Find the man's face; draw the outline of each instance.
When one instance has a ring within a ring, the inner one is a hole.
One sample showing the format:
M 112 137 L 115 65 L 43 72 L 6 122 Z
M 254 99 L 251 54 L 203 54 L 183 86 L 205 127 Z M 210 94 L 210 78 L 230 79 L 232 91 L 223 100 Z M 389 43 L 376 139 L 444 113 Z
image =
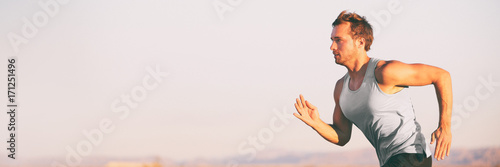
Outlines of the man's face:
M 333 28 L 331 36 L 332 44 L 330 48 L 334 54 L 335 60 L 336 63 L 342 65 L 347 61 L 351 60 L 351 58 L 355 55 L 357 51 L 353 40 L 351 36 L 350 25 L 350 23 L 344 23 L 339 25 L 338 25 Z

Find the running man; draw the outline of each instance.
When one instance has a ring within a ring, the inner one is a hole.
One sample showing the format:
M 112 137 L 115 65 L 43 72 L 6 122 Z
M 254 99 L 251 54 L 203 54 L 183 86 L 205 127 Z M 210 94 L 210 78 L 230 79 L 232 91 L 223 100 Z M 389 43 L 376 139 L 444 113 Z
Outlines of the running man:
M 440 68 L 423 64 L 408 64 L 393 60 L 387 61 L 368 57 L 367 53 L 373 41 L 373 35 L 371 26 L 365 18 L 355 13 L 347 13 L 343 11 L 332 24 L 333 28 L 331 36 L 332 43 L 331 47 L 336 63 L 346 67 L 348 72 L 336 82 L 334 93 L 335 106 L 333 116 L 333 124 L 327 124 L 320 119 L 318 109 L 301 95 L 296 100 L 295 106 L 298 113 L 294 113 L 295 116 L 311 127 L 326 140 L 340 146 L 347 144 L 351 137 L 352 124 L 356 125 L 363 133 L 375 149 L 381 166 L 432 166 L 431 150 L 426 143 L 419 124 L 416 120 L 414 111 L 409 94 L 405 88 L 412 86 L 434 85 L 439 105 L 439 124 L 437 128 L 431 135 L 431 144 L 436 143 L 434 157 L 438 160 L 442 160 L 449 155 L 452 137 L 451 131 L 452 97 L 452 89 L 450 73 Z

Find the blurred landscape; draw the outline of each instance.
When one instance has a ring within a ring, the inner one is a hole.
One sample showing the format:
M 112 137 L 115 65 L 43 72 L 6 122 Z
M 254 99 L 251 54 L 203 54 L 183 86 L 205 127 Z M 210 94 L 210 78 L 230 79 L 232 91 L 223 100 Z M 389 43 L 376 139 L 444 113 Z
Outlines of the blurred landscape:
M 302 153 L 293 153 L 277 150 L 266 150 L 259 152 L 255 158 L 250 160 L 248 157 L 232 157 L 216 160 L 210 159 L 197 159 L 179 162 L 163 157 L 154 156 L 148 157 L 126 158 L 100 157 L 86 157 L 81 161 L 79 165 L 72 166 L 91 167 L 186 167 L 190 166 L 197 167 L 220 167 L 224 166 L 257 167 L 262 167 L 266 166 L 273 167 L 324 167 L 328 166 L 333 167 L 373 167 L 378 166 L 378 161 L 374 150 L 370 148 L 354 151 L 342 152 Z M 448 158 L 443 161 L 437 161 L 433 158 L 433 166 L 453 167 L 462 166 L 492 166 L 496 167 L 500 166 L 500 147 L 494 148 L 470 149 L 453 149 Z M 18 159 L 0 162 L 0 166 L 5 167 L 44 167 L 48 166 L 55 167 L 65 167 L 71 165 L 63 164 L 66 160 L 62 159 L 41 158 L 35 159 Z M 60 164 L 51 164 L 55 161 L 62 163 Z
M 4 142 L 0 154 L 0 167 L 115 167 L 248 166 L 307 167 L 319 166 L 379 166 L 375 152 L 360 129 L 354 127 L 350 146 L 339 148 L 325 141 L 301 121 L 293 116 L 295 98 L 301 93 L 319 109 L 321 119 L 331 124 L 335 103 L 333 95 L 336 80 L 346 75 L 346 68 L 336 64 L 331 49 L 332 23 L 342 10 L 347 10 L 365 16 L 373 26 L 375 39 L 368 56 L 387 60 L 397 60 L 407 63 L 423 63 L 446 69 L 453 77 L 453 106 L 452 123 L 453 143 L 451 156 L 440 162 L 434 161 L 435 166 L 499 166 L 500 132 L 493 127 L 500 127 L 500 75 L 499 71 L 500 19 L 493 18 L 500 15 L 500 1 L 401 1 L 397 0 L 369 1 L 295 1 L 179 0 L 110 1 L 89 0 L 79 1 L 57 0 L 0 1 L 0 35 L 0 53 L 6 59 L 16 56 L 16 83 L 18 80 L 19 110 L 15 117 L 16 131 L 16 160 L 7 157 L 11 131 L 7 127 L 11 123 L 11 115 L 5 113 L 0 115 L 0 137 Z M 434 87 L 430 85 L 409 88 L 416 117 L 428 143 L 439 122 L 439 107 Z M 68 163 L 67 156 L 79 151 L 81 156 Z M 8 63 L 4 63 L 2 76 L 7 76 Z M 7 88 L 8 82 L 0 82 L 0 87 Z M 256 150 L 255 158 L 249 155 Z

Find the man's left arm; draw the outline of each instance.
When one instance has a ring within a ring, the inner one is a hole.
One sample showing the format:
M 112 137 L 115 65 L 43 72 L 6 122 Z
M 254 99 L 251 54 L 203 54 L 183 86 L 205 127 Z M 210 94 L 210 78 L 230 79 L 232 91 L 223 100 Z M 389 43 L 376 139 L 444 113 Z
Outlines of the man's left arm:
M 452 137 L 451 130 L 452 102 L 452 89 L 451 76 L 447 71 L 437 67 L 423 64 L 408 64 L 397 61 L 383 61 L 379 63 L 376 74 L 379 84 L 388 85 L 393 86 L 396 88 L 406 86 L 422 86 L 432 84 L 434 85 L 439 105 L 439 112 L 440 112 L 438 128 L 432 133 L 431 140 L 432 145 L 436 140 L 436 144 L 434 156 L 437 160 L 442 160 L 449 155 Z

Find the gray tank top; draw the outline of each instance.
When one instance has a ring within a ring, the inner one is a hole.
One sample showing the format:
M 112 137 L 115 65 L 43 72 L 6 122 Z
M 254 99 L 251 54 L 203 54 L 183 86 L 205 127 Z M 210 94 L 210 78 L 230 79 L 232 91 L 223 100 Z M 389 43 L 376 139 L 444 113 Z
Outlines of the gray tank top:
M 371 58 L 368 65 L 361 87 L 354 91 L 349 89 L 349 85 L 350 77 L 347 73 L 344 77 L 344 81 L 342 90 L 339 101 L 341 109 L 344 115 L 363 132 L 365 136 L 376 150 L 380 165 L 383 166 L 388 159 L 396 154 L 405 153 L 425 153 L 427 157 L 431 156 L 431 152 L 428 145 L 426 145 L 424 136 L 421 132 L 421 128 L 416 120 L 414 111 L 409 94 L 405 89 L 393 94 L 386 94 L 380 89 L 376 80 L 374 72 L 379 59 Z

